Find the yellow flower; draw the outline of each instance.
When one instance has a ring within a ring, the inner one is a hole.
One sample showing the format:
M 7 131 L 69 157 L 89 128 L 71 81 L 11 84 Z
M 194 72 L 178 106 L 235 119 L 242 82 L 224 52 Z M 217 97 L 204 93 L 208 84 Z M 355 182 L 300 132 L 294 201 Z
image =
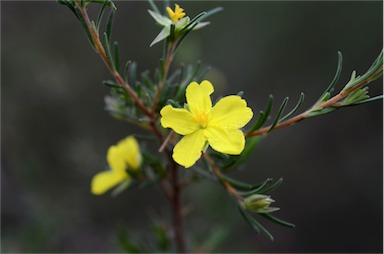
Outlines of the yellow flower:
M 186 90 L 186 95 L 187 105 L 185 109 L 178 108 L 174 108 L 170 105 L 165 106 L 161 111 L 161 123 L 164 128 L 171 128 L 177 133 L 184 136 L 175 146 L 173 152 L 173 159 L 179 164 L 187 168 L 192 167 L 201 156 L 201 153 L 208 143 L 214 150 L 222 153 L 235 155 L 239 154 L 243 151 L 245 143 L 245 138 L 243 132 L 239 129 L 246 125 L 251 119 L 253 115 L 251 108 L 247 107 L 247 103 L 239 96 L 233 95 L 222 98 L 212 108 L 212 102 L 210 96 L 214 90 L 213 86 L 209 81 L 205 80 L 200 85 L 195 82 L 190 83 Z
M 166 8 L 167 11 L 169 15 L 173 22 L 177 22 L 177 21 L 182 18 L 187 14 L 183 11 L 185 10 L 181 8 L 180 7 L 178 4 L 175 4 L 175 11 L 174 11 L 169 7 Z
M 140 167 L 142 159 L 138 142 L 133 136 L 129 136 L 122 140 L 116 145 L 111 146 L 108 150 L 107 155 L 107 160 L 111 170 L 98 173 L 93 177 L 91 185 L 91 192 L 96 195 L 100 195 L 104 193 L 113 187 L 120 183 L 124 181 L 128 181 L 132 178 L 130 176 L 126 171 L 127 166 L 131 170 L 138 170 Z

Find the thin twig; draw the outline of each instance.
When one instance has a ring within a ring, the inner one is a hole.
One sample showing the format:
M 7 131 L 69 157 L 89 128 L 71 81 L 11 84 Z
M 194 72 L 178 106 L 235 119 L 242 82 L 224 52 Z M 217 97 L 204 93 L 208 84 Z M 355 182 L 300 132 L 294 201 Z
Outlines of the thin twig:
M 170 67 L 173 58 L 174 48 L 175 42 L 173 42 L 169 44 L 167 50 L 167 54 L 166 59 L 164 65 L 164 74 L 163 79 L 159 82 L 154 98 L 151 110 L 151 112 L 153 115 L 156 110 L 157 105 L 160 98 L 161 92 L 162 91 L 166 81 Z
M 243 197 L 239 195 L 239 194 L 228 182 L 224 181 L 221 174 L 219 169 L 218 168 L 215 164 L 213 160 L 209 155 L 208 153 L 204 153 L 203 155 L 206 160 L 210 166 L 213 172 L 221 183 L 231 195 L 235 197 L 238 201 L 242 201 L 243 199 Z
M 164 150 L 167 146 L 169 143 L 175 132 L 172 130 L 171 130 L 161 146 L 158 151 L 160 152 L 160 153 L 164 151 Z
M 150 118 L 153 118 L 153 113 L 149 110 L 147 108 L 142 101 L 137 95 L 135 91 L 133 90 L 129 84 L 125 82 L 121 76 L 117 71 L 112 69 L 111 66 L 112 66 L 107 56 L 104 48 L 100 40 L 98 32 L 93 27 L 85 7 L 80 6 L 76 1 L 76 4 L 78 8 L 79 8 L 83 16 L 86 23 L 87 27 L 90 32 L 92 39 L 96 45 L 97 52 L 98 52 L 104 62 L 106 66 L 113 76 L 117 82 L 119 84 L 123 86 L 130 96 L 135 104 L 137 105 L 144 114 Z
M 180 195 L 181 197 L 181 191 L 179 181 L 178 172 L 178 168 L 177 164 L 173 161 L 172 165 L 172 176 L 173 194 L 173 203 L 172 201 L 173 209 L 173 215 L 174 235 L 176 244 L 177 252 L 180 253 L 184 253 L 185 251 L 184 238 L 182 226 L 182 213 Z

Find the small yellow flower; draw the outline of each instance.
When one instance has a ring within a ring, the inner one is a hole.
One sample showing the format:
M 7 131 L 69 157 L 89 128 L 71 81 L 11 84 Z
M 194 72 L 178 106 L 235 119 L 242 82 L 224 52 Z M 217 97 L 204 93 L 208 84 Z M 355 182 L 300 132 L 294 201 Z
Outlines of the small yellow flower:
M 140 167 L 142 159 L 138 142 L 133 136 L 129 136 L 122 140 L 116 145 L 110 147 L 107 153 L 107 160 L 111 170 L 98 173 L 93 177 L 91 185 L 91 192 L 96 195 L 100 195 L 104 193 L 113 187 L 120 183 L 124 181 L 128 181 L 132 178 L 130 176 L 126 171 L 127 166 L 132 170 L 138 170 Z
M 233 95 L 222 98 L 212 108 L 212 102 L 210 96 L 214 90 L 213 86 L 209 81 L 205 80 L 200 85 L 196 82 L 190 83 L 186 90 L 186 95 L 187 105 L 186 109 L 174 108 L 170 105 L 165 106 L 161 111 L 161 123 L 164 128 L 171 128 L 177 133 L 184 136 L 175 146 L 173 152 L 173 159 L 179 164 L 187 168 L 192 167 L 201 156 L 201 153 L 208 143 L 214 150 L 222 153 L 235 155 L 239 154 L 243 151 L 245 143 L 245 138 L 243 132 L 239 129 L 246 125 L 251 119 L 253 115 L 251 108 L 247 107 L 247 103 L 239 96 Z
M 172 20 L 172 21 L 176 23 L 179 19 L 183 18 L 186 14 L 184 11 L 184 9 L 180 8 L 181 7 L 177 4 L 175 4 L 175 9 L 174 11 L 169 7 L 166 8 L 167 12 L 168 12 L 169 16 Z

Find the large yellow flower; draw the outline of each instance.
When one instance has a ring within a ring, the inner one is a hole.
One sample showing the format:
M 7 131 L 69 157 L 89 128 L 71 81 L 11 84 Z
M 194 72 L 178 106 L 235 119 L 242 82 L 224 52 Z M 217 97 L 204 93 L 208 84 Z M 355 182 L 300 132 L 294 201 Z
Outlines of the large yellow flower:
M 127 173 L 126 169 L 128 166 L 130 170 L 137 170 L 141 167 L 142 157 L 140 151 L 139 145 L 136 139 L 132 136 L 128 136 L 128 137 L 122 140 L 116 145 L 110 147 L 107 153 L 107 160 L 111 170 L 98 173 L 93 177 L 91 185 L 91 192 L 96 195 L 100 195 L 104 193 L 108 190 L 120 183 L 124 181 L 129 181 L 131 178 L 129 174 Z
M 233 95 L 222 98 L 212 108 L 212 102 L 210 96 L 214 90 L 213 86 L 209 81 L 205 80 L 200 85 L 195 82 L 190 83 L 186 90 L 186 96 L 187 104 L 185 109 L 175 108 L 170 105 L 165 106 L 161 111 L 161 123 L 164 128 L 171 128 L 177 133 L 184 136 L 175 146 L 173 152 L 173 159 L 179 164 L 187 168 L 192 167 L 201 156 L 202 151 L 208 143 L 214 150 L 222 153 L 234 155 L 240 154 L 244 150 L 245 140 L 243 132 L 239 129 L 246 125 L 251 119 L 253 115 L 251 108 L 247 107 L 247 103 L 239 96 Z

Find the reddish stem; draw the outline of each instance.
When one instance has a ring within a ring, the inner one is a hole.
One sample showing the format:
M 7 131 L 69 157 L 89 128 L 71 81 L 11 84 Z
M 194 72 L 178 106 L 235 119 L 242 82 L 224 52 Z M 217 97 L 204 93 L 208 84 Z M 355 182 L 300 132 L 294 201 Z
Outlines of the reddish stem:
M 77 7 L 79 8 L 83 16 L 96 48 L 96 49 L 106 66 L 113 76 L 118 84 L 122 85 L 130 96 L 133 101 L 144 114 L 148 117 L 150 121 L 149 123 L 152 131 L 161 143 L 165 142 L 162 134 L 156 125 L 157 121 L 157 117 L 154 112 L 159 99 L 160 94 L 165 82 L 173 55 L 173 44 L 171 44 L 168 52 L 164 68 L 164 76 L 163 80 L 159 85 L 157 89 L 153 106 L 151 110 L 147 108 L 128 83 L 124 81 L 119 72 L 113 69 L 100 40 L 98 33 L 94 28 L 86 11 L 86 8 L 81 6 L 77 1 L 76 3 Z M 169 158 L 170 164 L 172 165 L 171 176 L 172 191 L 163 181 L 159 183 L 163 191 L 172 204 L 174 231 L 175 240 L 178 254 L 179 253 L 185 252 L 184 237 L 182 227 L 182 214 L 180 198 L 181 192 L 177 168 L 177 164 L 173 160 L 171 151 L 166 147 L 162 150 L 165 150 Z

